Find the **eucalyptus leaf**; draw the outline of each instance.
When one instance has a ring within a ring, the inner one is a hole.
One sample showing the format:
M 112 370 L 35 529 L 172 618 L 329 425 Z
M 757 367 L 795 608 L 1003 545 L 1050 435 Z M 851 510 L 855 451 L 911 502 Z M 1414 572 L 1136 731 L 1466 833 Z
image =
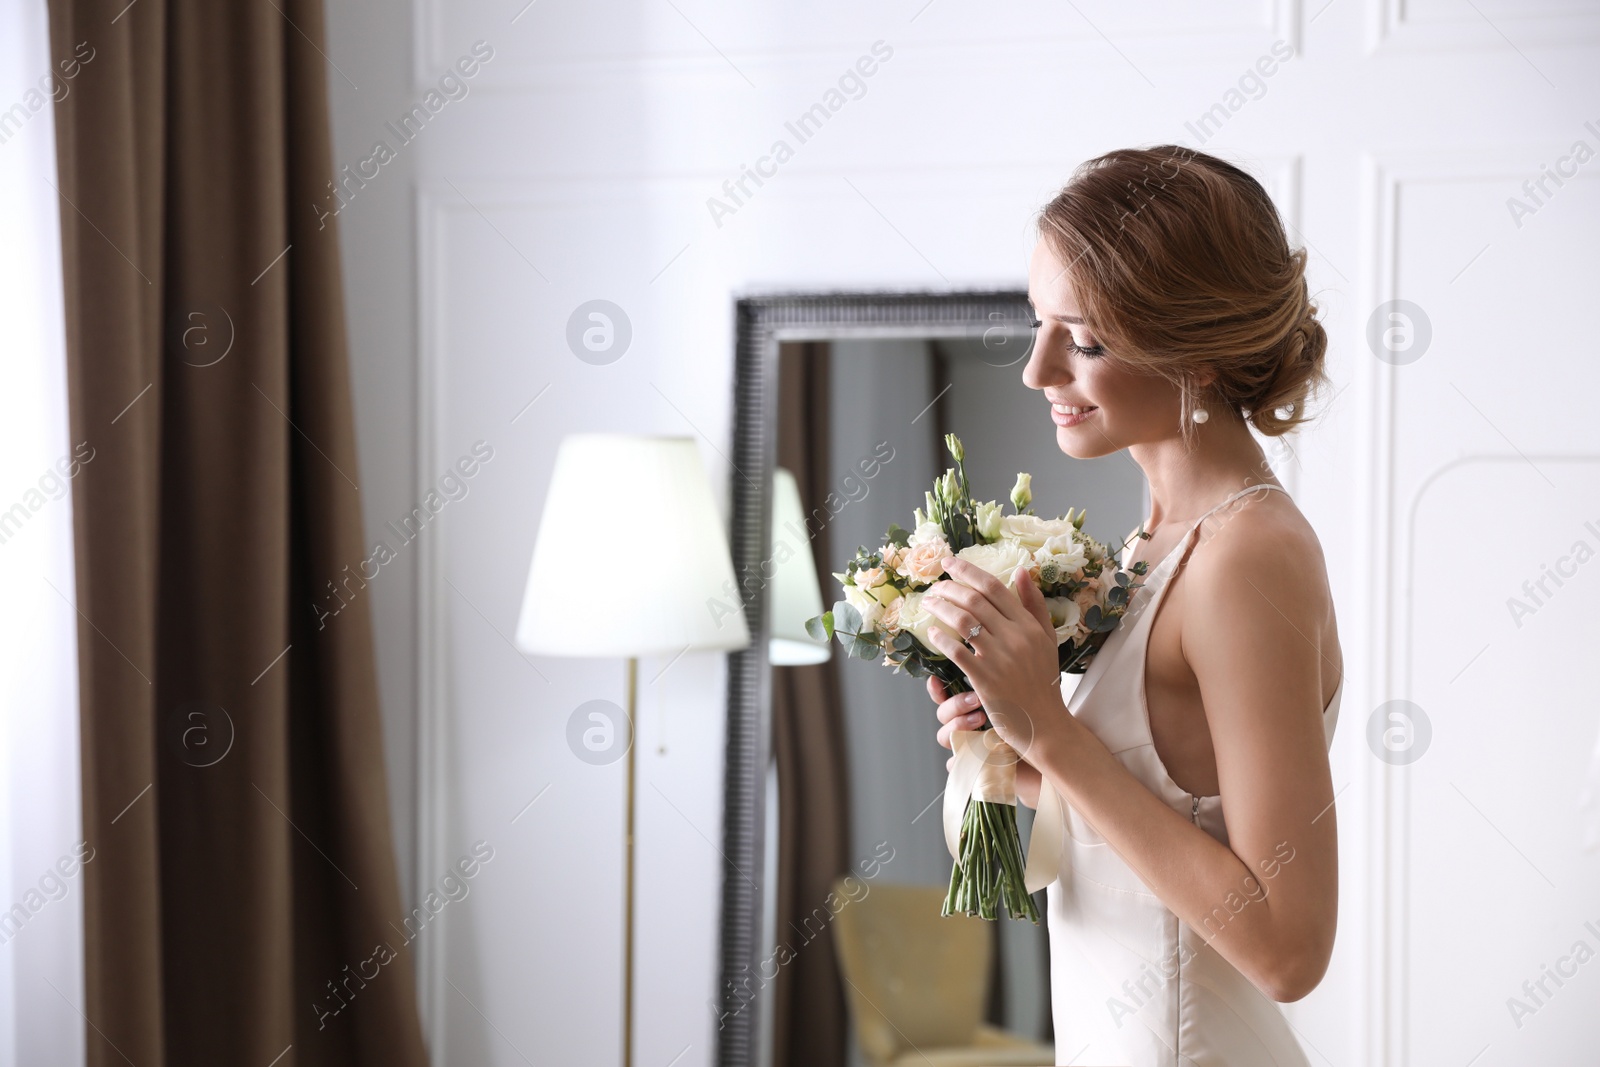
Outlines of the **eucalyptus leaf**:
M 827 612 L 820 616 L 805 620 L 805 630 L 813 639 L 825 642 L 831 640 L 834 635 L 833 612 Z

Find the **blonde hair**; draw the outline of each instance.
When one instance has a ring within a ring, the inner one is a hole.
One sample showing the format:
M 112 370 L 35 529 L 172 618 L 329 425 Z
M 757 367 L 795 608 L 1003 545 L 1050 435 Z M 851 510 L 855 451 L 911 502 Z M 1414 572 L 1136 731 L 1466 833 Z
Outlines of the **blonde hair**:
M 1276 438 L 1307 422 L 1306 399 L 1330 383 L 1324 368 L 1326 336 L 1306 287 L 1304 249 L 1290 249 L 1280 215 L 1260 183 L 1233 164 L 1184 146 L 1161 145 L 1150 148 L 1116 150 L 1079 165 L 1068 184 L 1041 210 L 1038 228 L 1067 269 L 1085 321 L 1112 359 L 1172 381 L 1183 392 L 1182 432 L 1191 442 L 1193 408 L 1220 403 L 1245 418 L 1262 434 Z M 1194 382 L 1209 372 L 1215 376 L 1203 391 Z

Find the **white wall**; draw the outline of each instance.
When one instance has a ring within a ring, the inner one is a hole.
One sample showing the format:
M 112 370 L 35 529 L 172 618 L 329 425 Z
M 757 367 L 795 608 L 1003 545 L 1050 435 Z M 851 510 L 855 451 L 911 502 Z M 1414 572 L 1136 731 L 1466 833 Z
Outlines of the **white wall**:
M 440 712 L 439 764 L 423 760 L 423 858 L 402 847 L 411 890 L 482 837 L 497 854 L 425 948 L 447 946 L 425 995 L 451 1063 L 608 1062 L 618 1049 L 621 789 L 617 766 L 589 767 L 566 750 L 564 722 L 581 701 L 623 698 L 620 663 L 521 659 L 508 644 L 556 441 L 574 429 L 698 433 L 709 472 L 725 493 L 734 295 L 773 288 L 954 288 L 1024 283 L 1030 216 L 1083 159 L 1117 146 L 1200 139 L 1193 126 L 1215 104 L 1227 120 L 1203 143 L 1260 174 L 1311 250 L 1313 288 L 1325 309 L 1337 395 L 1286 478 L 1328 551 L 1350 675 L 1333 759 L 1342 834 L 1340 945 L 1330 977 L 1290 1013 L 1317 1063 L 1553 1063 L 1599 1041 L 1600 966 L 1585 968 L 1516 1028 L 1506 1001 L 1588 932 L 1600 870 L 1576 842 L 1576 794 L 1597 727 L 1592 691 L 1563 666 L 1592 643 L 1597 568 L 1582 568 L 1540 614 L 1514 629 L 1503 601 L 1587 533 L 1579 517 L 1595 518 L 1596 372 L 1585 314 L 1597 280 L 1590 247 L 1600 211 L 1592 161 L 1518 228 L 1505 201 L 1581 139 L 1598 146 L 1596 14 L 1554 3 L 1351 0 L 1343 3 L 1077 4 L 712 5 L 701 0 L 588 4 L 416 0 L 413 8 L 333 5 L 329 57 L 360 89 L 332 78 L 337 159 L 354 161 L 478 39 L 494 57 L 343 213 L 367 515 L 374 528 L 403 511 L 476 439 L 492 442 L 496 455 L 386 583 L 374 583 L 397 829 L 404 843 L 416 832 L 415 711 Z M 724 685 L 718 657 L 642 664 L 638 1062 L 687 1066 L 711 1059 Z M 1367 746 L 1368 715 L 1398 696 L 1426 706 L 1436 746 L 1409 769 L 1382 764 Z M 1434 330 L 1430 351 L 1406 367 L 1377 359 L 1364 340 L 1369 313 L 1394 296 L 1422 304 Z M 563 340 L 569 315 L 595 297 L 624 307 L 634 334 L 625 355 L 604 367 L 579 361 Z M 894 54 L 804 145 L 785 129 L 881 39 Z M 714 221 L 706 202 L 783 137 L 796 151 L 735 213 Z M 1229 95 L 1279 38 L 1301 52 L 1246 93 Z
M 74 439 L 69 427 L 54 121 L 51 94 L 69 94 L 85 68 L 69 53 L 52 55 L 43 0 L 0 0 L 0 202 L 8 208 L 0 219 L 0 320 L 6 332 L 0 360 L 0 605 L 0 811 L 0 1067 L 48 1063 L 70 1067 L 84 1062 L 83 862 L 96 855 L 82 825 L 79 752 L 78 660 L 71 481 L 107 442 L 105 433 Z

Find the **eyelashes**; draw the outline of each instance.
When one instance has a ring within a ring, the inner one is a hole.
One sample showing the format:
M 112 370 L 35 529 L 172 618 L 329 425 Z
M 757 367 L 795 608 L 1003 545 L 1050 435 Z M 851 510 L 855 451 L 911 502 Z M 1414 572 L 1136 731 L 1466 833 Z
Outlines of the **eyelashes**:
M 1086 347 L 1078 345 L 1074 340 L 1070 340 L 1069 347 L 1077 354 L 1088 359 L 1100 359 L 1105 353 L 1104 345 L 1097 345 Z M 1029 324 L 1031 329 L 1036 330 L 1042 325 L 1042 321 L 1036 318 L 1031 318 Z

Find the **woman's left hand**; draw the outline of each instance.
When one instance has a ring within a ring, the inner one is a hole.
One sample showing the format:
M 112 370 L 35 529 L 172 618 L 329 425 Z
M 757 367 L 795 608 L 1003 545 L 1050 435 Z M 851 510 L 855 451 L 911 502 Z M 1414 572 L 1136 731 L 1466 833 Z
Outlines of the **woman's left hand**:
M 930 627 L 928 640 L 962 670 L 980 698 L 984 712 L 1002 740 L 1025 757 L 1038 733 L 1053 727 L 1066 710 L 1061 698 L 1058 642 L 1044 598 L 1021 566 L 1014 577 L 1015 593 L 990 573 L 967 561 L 951 556 L 943 560 L 949 579 L 933 584 L 920 606 L 952 630 L 963 635 L 979 624 L 982 631 L 967 644 L 952 638 L 939 627 Z

